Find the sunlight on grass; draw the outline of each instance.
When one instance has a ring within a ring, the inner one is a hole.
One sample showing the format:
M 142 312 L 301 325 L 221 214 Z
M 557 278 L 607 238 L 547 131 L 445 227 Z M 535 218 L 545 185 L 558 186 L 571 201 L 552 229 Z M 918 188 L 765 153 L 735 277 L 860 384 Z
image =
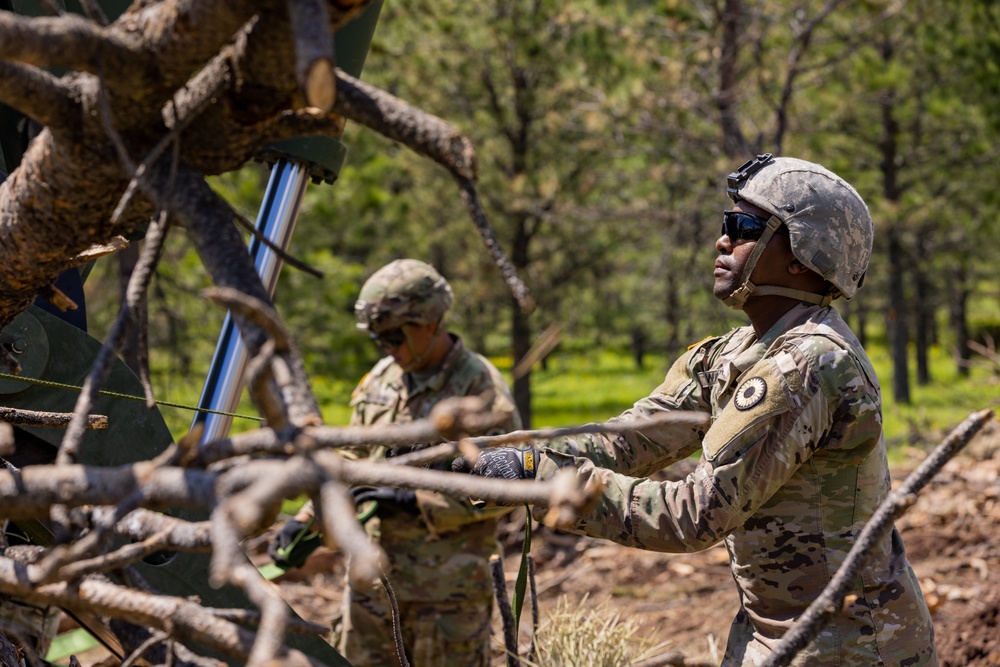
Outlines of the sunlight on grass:
M 550 358 L 547 369 L 536 369 L 532 374 L 534 423 L 536 427 L 562 426 L 607 420 L 632 406 L 634 402 L 649 394 L 661 383 L 667 369 L 666 361 L 661 357 L 647 357 L 644 370 L 639 370 L 628 354 L 611 351 L 601 351 L 589 357 L 561 355 Z
M 654 645 L 653 640 L 637 636 L 640 624 L 634 619 L 621 619 L 622 611 L 614 612 L 607 601 L 594 605 L 585 594 L 574 608 L 565 595 L 560 598 L 546 620 L 539 626 L 537 634 L 537 654 L 534 660 L 524 660 L 530 667 L 623 667 L 651 657 L 662 651 L 669 642 Z

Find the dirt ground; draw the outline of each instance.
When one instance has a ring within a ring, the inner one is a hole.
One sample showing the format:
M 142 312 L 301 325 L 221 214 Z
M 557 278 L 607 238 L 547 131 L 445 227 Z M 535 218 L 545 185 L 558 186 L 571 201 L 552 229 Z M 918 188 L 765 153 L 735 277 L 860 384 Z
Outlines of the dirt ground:
M 924 489 L 914 506 L 896 523 L 933 614 L 936 640 L 943 667 L 971 667 L 1000 665 L 1000 424 L 992 423 Z M 545 619 L 563 597 L 574 607 L 583 599 L 590 608 L 606 603 L 609 613 L 620 611 L 623 619 L 632 619 L 640 625 L 639 635 L 658 642 L 669 641 L 667 649 L 682 653 L 685 665 L 718 665 L 725 646 L 728 626 L 739 605 L 724 548 L 719 546 L 697 554 L 668 555 L 638 550 L 541 528 L 535 532 L 531 550 L 536 562 L 536 584 L 541 619 Z M 316 552 L 305 569 L 289 573 L 278 580 L 287 599 L 304 618 L 325 624 L 339 616 L 343 567 L 338 554 L 323 550 Z M 520 559 L 520 521 L 511 520 L 506 542 L 505 569 L 511 591 Z M 913 450 L 893 472 L 894 485 L 900 483 L 927 453 Z M 498 643 L 494 666 L 505 665 Z M 522 646 L 530 640 L 522 628 Z M 501 637 L 499 623 L 495 623 L 495 637 Z

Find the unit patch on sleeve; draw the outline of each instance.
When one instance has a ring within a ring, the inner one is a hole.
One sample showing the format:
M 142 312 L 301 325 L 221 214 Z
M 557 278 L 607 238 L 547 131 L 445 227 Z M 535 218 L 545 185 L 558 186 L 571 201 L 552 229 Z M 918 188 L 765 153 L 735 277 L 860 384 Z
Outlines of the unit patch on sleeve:
M 743 411 L 748 410 L 757 405 L 765 398 L 767 391 L 767 385 L 764 379 L 759 376 L 754 376 L 744 381 L 737 389 L 733 398 L 733 403 L 738 410 Z

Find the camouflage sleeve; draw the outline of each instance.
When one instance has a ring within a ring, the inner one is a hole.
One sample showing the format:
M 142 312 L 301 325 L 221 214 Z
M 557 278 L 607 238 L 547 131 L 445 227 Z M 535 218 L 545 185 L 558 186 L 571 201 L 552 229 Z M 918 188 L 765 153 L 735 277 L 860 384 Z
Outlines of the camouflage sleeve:
M 828 395 L 823 389 L 845 384 L 829 381 L 830 374 L 857 375 L 859 369 L 844 355 L 824 370 L 825 380 L 812 371 L 802 352 L 794 347 L 786 347 L 771 357 L 764 359 L 750 370 L 703 439 L 703 455 L 697 469 L 681 482 L 662 482 L 640 479 L 596 467 L 591 460 L 574 460 L 581 478 L 598 477 L 605 487 L 596 507 L 576 525 L 577 531 L 645 549 L 672 552 L 688 552 L 708 548 L 745 523 L 809 459 L 832 425 L 832 410 L 841 397 Z
M 715 339 L 710 339 L 694 346 L 673 364 L 662 383 L 651 395 L 636 402 L 634 406 L 611 421 L 644 420 L 668 411 L 689 410 L 704 413 L 704 420 L 670 422 L 621 434 L 596 434 L 551 440 L 542 450 L 547 456 L 540 461 L 539 475 L 550 476 L 558 466 L 571 465 L 574 458 L 587 458 L 598 467 L 611 469 L 627 475 L 648 475 L 690 455 L 697 451 L 710 422 L 711 408 L 707 399 L 707 389 L 699 376 L 703 371 L 707 353 Z

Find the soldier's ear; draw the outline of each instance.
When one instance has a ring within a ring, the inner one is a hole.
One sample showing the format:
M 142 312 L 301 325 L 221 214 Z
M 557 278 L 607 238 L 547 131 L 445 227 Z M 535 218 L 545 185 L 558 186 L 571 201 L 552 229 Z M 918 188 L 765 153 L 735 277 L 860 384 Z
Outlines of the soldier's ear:
M 810 272 L 813 270 L 803 264 L 797 259 L 793 258 L 793 260 L 789 263 L 788 270 L 790 274 L 795 275 L 799 275 Z

